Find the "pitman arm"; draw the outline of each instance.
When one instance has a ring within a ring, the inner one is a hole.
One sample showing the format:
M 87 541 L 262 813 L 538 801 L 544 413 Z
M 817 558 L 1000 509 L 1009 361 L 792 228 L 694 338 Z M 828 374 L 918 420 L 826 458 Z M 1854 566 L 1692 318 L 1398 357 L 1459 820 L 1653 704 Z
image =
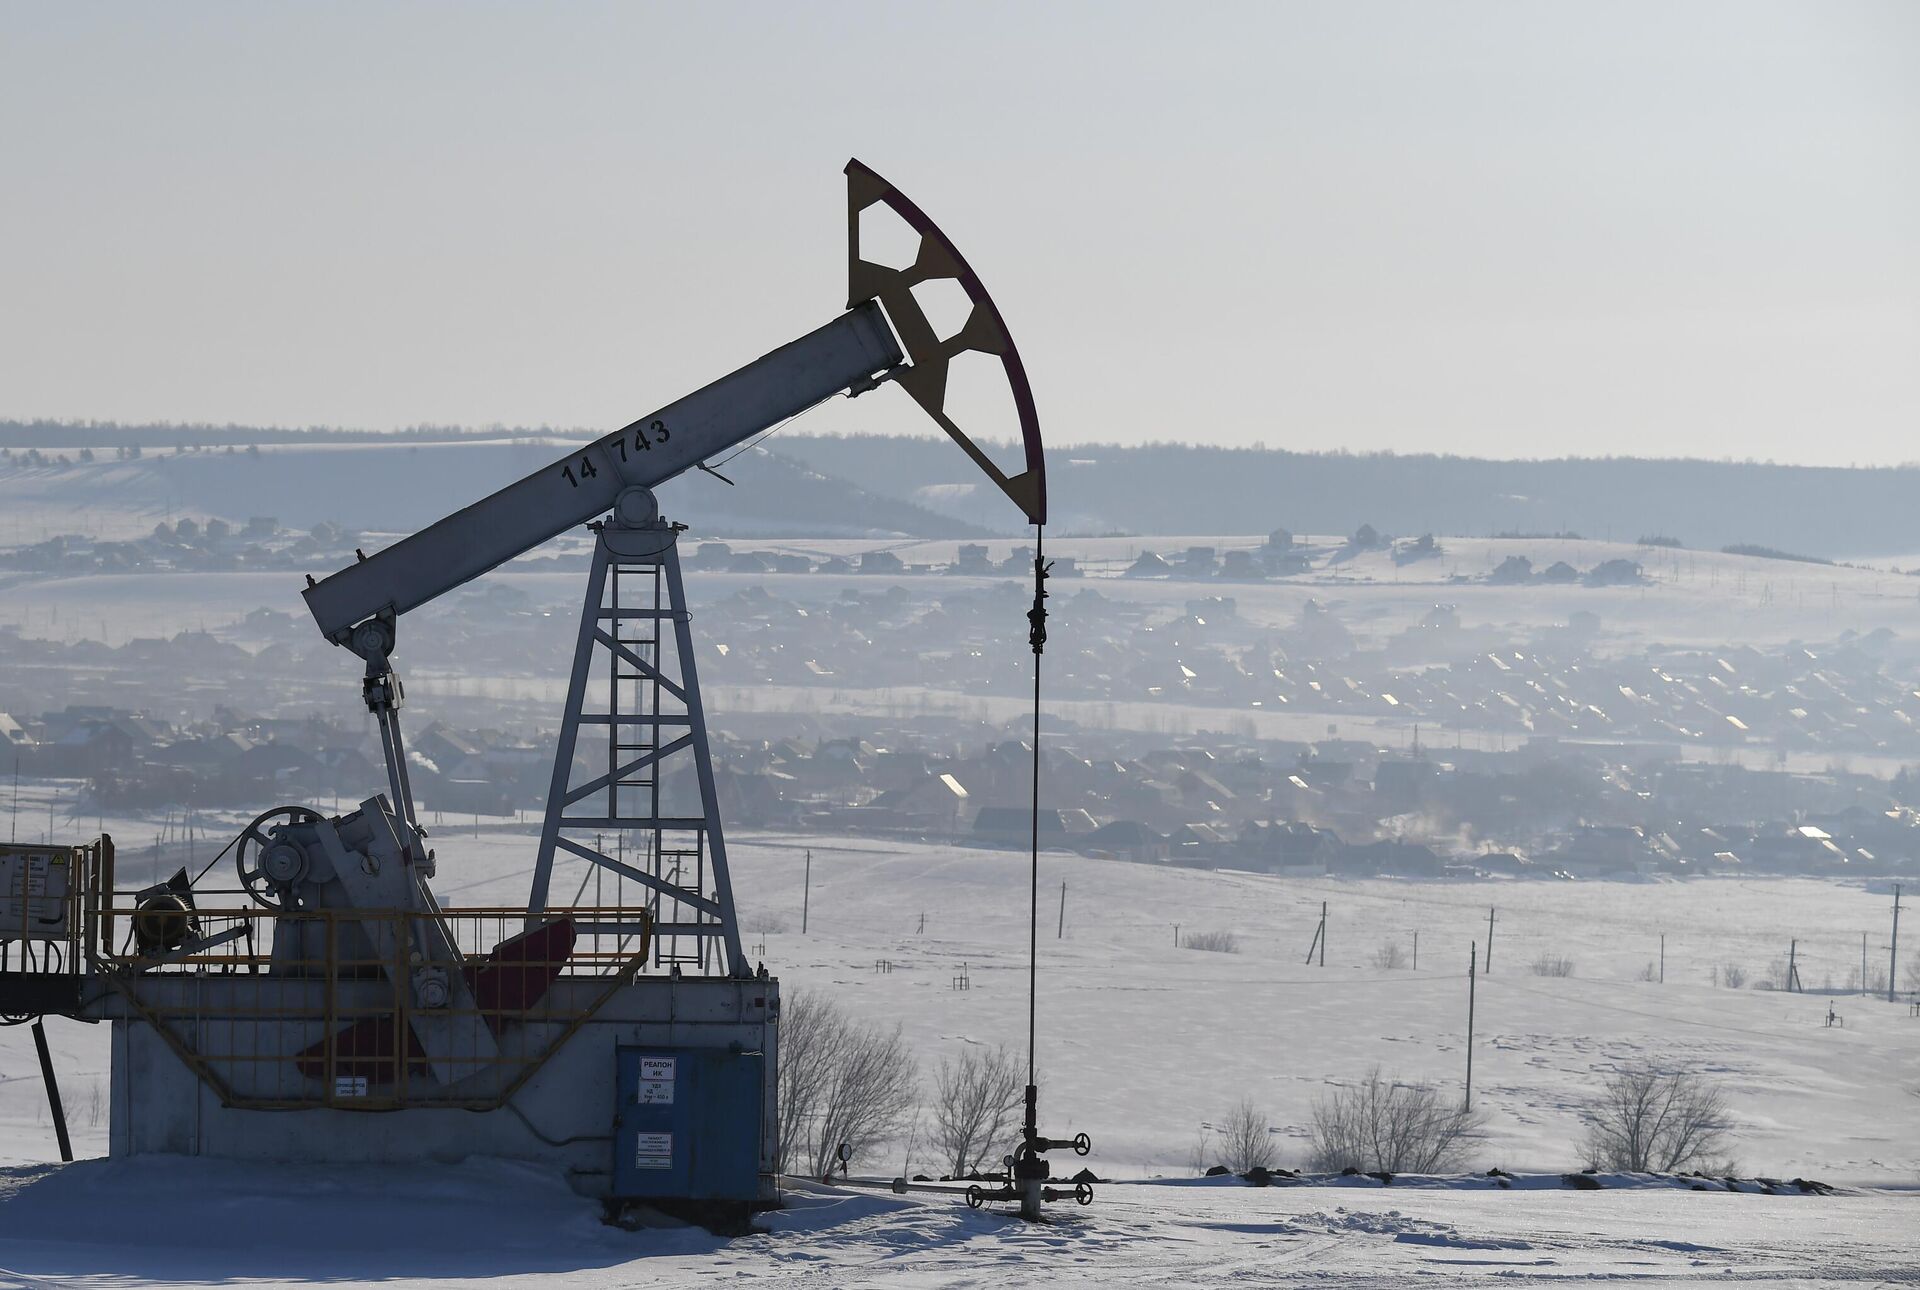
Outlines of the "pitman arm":
M 831 396 L 899 365 L 904 357 L 879 306 L 869 299 L 822 327 L 396 543 L 309 586 L 303 594 L 322 634 L 337 644 L 350 644 L 354 627 L 386 611 L 402 615 L 558 535 L 609 511 L 623 488 L 654 487 Z

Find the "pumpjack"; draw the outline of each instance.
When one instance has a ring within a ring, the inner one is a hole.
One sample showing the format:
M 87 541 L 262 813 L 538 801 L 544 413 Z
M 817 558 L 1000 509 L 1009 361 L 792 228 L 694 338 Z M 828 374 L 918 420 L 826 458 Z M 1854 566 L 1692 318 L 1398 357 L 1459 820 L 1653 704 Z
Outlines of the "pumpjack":
M 578 1191 L 615 1200 L 763 1205 L 775 1197 L 779 981 L 742 951 L 676 540 L 684 526 L 661 517 L 655 489 L 829 398 L 898 386 L 956 442 L 1032 525 L 1046 520 L 1045 461 L 1027 373 L 997 306 L 950 239 L 897 188 L 857 160 L 847 163 L 849 289 L 845 312 L 728 374 L 304 589 L 318 630 L 361 662 L 363 698 L 379 729 L 387 783 L 346 814 L 290 804 L 262 813 L 230 843 L 235 880 L 219 887 L 181 872 L 161 883 L 116 887 L 112 839 L 0 859 L 0 1014 L 23 1020 L 53 1013 L 112 1024 L 111 1155 L 163 1152 L 294 1161 L 413 1161 L 483 1154 L 548 1162 L 565 1170 Z M 431 888 L 441 862 L 415 807 L 401 719 L 405 693 L 394 663 L 406 614 L 583 524 L 594 540 L 563 719 L 525 906 L 443 906 Z M 1024 463 L 1007 473 L 948 413 L 949 368 L 969 352 L 998 360 L 1017 412 Z M 889 265 L 863 254 L 863 234 L 882 218 L 902 221 L 918 240 L 911 263 Z M 956 283 L 970 306 L 959 329 L 943 335 L 927 317 L 923 288 Z M 1053 1146 L 1037 1136 L 1029 1103 L 1027 1146 Z

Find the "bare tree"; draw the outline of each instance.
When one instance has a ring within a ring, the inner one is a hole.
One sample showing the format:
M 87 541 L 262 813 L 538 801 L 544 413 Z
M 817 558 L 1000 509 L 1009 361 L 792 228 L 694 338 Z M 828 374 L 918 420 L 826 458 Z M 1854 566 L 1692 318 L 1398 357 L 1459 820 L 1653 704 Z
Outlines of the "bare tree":
M 1535 976 L 1558 978 L 1572 978 L 1575 974 L 1574 961 L 1568 956 L 1545 953 L 1541 953 L 1531 965 L 1531 971 Z
M 1389 970 L 1398 970 L 1407 966 L 1408 956 L 1398 941 L 1387 941 L 1377 948 L 1372 955 L 1373 967 Z
M 809 991 L 797 991 L 783 1001 L 779 1027 L 778 1073 L 779 1093 L 779 1130 L 776 1146 L 776 1169 L 783 1172 L 798 1168 L 803 1160 L 814 1176 L 822 1176 L 835 1159 L 839 1145 L 845 1142 L 857 1152 L 900 1132 L 918 1099 L 914 1064 L 898 1032 L 855 1021 L 834 1001 Z
M 1586 1148 L 1590 1163 L 1601 1168 L 1638 1172 L 1671 1172 L 1691 1164 L 1709 1164 L 1726 1146 L 1730 1120 L 1724 1097 L 1717 1086 L 1693 1070 L 1659 1071 L 1650 1066 L 1634 1066 L 1608 1076 L 1601 1092 L 1586 1110 L 1589 1127 Z
M 975 1172 L 999 1145 L 1008 1140 L 1022 1110 L 1024 1086 L 1019 1061 L 1001 1047 L 985 1053 L 965 1050 L 957 1064 L 942 1060 L 936 1076 L 936 1096 L 933 1108 L 933 1139 L 953 1177 Z
M 1183 939 L 1184 948 L 1203 951 L 1227 953 L 1237 953 L 1239 948 L 1236 934 L 1229 930 L 1190 932 Z
M 796 991 L 783 1000 L 778 1027 L 778 1131 L 775 1150 L 775 1171 L 786 1172 L 798 1166 L 809 1141 L 808 1126 L 817 1115 L 831 1077 L 835 1054 L 842 1050 L 849 1023 L 843 1011 L 828 999 L 810 991 Z
M 869 1023 L 847 1022 L 828 1063 L 828 1071 L 811 1125 L 811 1166 L 814 1176 L 823 1176 L 837 1157 L 838 1148 L 844 1143 L 858 1156 L 871 1146 L 900 1134 L 918 1103 L 917 1072 L 898 1027 L 885 1031 Z
M 1479 1114 L 1454 1104 L 1431 1083 L 1403 1083 L 1385 1078 L 1376 1066 L 1361 1080 L 1315 1101 L 1311 1127 L 1312 1159 L 1315 1169 L 1331 1172 L 1353 1167 L 1364 1172 L 1433 1173 L 1458 1166 L 1482 1120 Z
M 1744 968 L 1732 963 L 1727 963 L 1720 970 L 1720 981 L 1728 989 L 1741 989 L 1747 981 L 1747 973 Z
M 1243 1098 L 1230 1112 L 1218 1129 L 1220 1149 L 1224 1157 L 1222 1162 L 1235 1172 L 1244 1173 L 1254 1168 L 1272 1168 L 1276 1158 L 1269 1118 L 1265 1110 L 1256 1106 L 1250 1098 Z
M 1204 1124 L 1188 1151 L 1187 1164 L 1190 1172 L 1197 1176 L 1205 1175 L 1215 1162 L 1210 1162 L 1211 1138 L 1209 1130 Z

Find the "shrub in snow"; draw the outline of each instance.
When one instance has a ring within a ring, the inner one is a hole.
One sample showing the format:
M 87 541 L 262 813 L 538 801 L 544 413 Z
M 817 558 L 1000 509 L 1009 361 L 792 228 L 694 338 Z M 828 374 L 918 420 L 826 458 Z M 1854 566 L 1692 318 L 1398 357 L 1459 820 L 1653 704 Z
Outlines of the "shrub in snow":
M 1398 941 L 1387 941 L 1375 950 L 1372 956 L 1372 964 L 1377 968 L 1389 970 L 1398 970 L 1407 966 L 1408 956 Z
M 1237 935 L 1230 931 L 1189 932 L 1184 938 L 1183 943 L 1185 948 L 1205 951 L 1227 953 L 1238 953 Z
M 1586 1110 L 1589 1127 L 1585 1148 L 1591 1165 L 1602 1169 L 1639 1172 L 1671 1172 L 1719 1157 L 1729 1138 L 1729 1117 L 1724 1097 L 1717 1086 L 1697 1072 L 1683 1069 L 1662 1071 L 1645 1065 L 1626 1068 L 1607 1077 L 1602 1091 Z
M 1756 988 L 1775 990 L 1787 990 L 1792 984 L 1791 977 L 1792 967 L 1789 960 L 1783 955 L 1770 961 Z
M 1570 978 L 1575 975 L 1573 959 L 1566 956 L 1543 953 L 1531 964 L 1531 971 L 1535 976 L 1562 978 Z
M 1385 1078 L 1376 1066 L 1360 1081 L 1316 1101 L 1312 1113 L 1311 1136 L 1313 1168 L 1325 1172 L 1346 1171 L 1404 1173 L 1435 1173 L 1458 1167 L 1482 1117 L 1455 1104 L 1430 1083 L 1403 1083 Z
M 786 933 L 789 928 L 788 920 L 782 915 L 776 912 L 759 910 L 741 910 L 738 915 L 740 926 L 745 930 L 763 935 Z

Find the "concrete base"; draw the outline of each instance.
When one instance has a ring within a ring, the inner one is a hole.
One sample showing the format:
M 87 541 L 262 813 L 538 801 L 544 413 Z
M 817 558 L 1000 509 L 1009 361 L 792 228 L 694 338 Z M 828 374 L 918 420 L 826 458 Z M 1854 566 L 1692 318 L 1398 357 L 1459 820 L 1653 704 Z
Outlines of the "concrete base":
M 646 978 L 617 989 L 605 1005 L 560 1044 L 503 1106 L 483 1111 L 422 1107 L 372 1113 L 341 1109 L 260 1110 L 224 1105 L 217 1091 L 198 1076 L 151 1026 L 116 998 L 103 999 L 96 1014 L 112 1018 L 110 1156 L 163 1153 L 288 1162 L 454 1162 L 472 1155 L 524 1160 L 560 1168 L 581 1195 L 610 1196 L 617 1045 L 743 1050 L 764 1053 L 766 1075 L 760 1138 L 761 1199 L 775 1200 L 778 982 L 770 979 Z M 209 1015 L 229 1014 L 248 989 L 258 993 L 257 977 L 175 977 L 155 988 L 201 995 Z M 604 978 L 560 978 L 552 987 L 565 1007 L 569 991 L 588 1002 L 606 989 Z M 193 1047 L 192 1026 L 182 1040 Z

